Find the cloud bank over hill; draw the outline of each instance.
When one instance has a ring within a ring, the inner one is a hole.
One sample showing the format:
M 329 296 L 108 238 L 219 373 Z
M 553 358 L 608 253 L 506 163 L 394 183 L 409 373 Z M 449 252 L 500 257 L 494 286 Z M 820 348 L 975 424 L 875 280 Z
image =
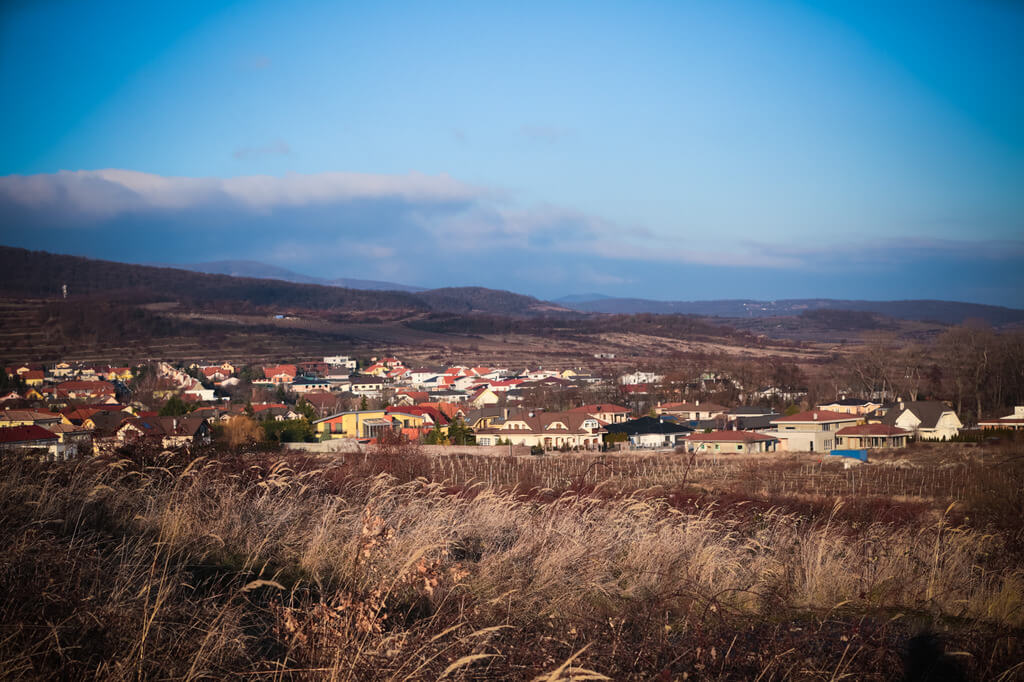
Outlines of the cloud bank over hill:
M 600 288 L 610 294 L 684 300 L 741 297 L 945 298 L 1022 306 L 1024 242 L 1008 240 L 975 242 L 894 236 L 890 241 L 859 241 L 854 234 L 813 243 L 780 235 L 764 235 L 763 241 L 716 242 L 715 235 L 697 231 L 683 238 L 667 238 L 642 227 L 624 226 L 573 209 L 545 204 L 523 205 L 506 191 L 469 184 L 444 174 L 371 174 L 344 172 L 217 178 L 168 177 L 121 168 L 0 177 L 0 240 L 8 245 L 140 262 L 188 263 L 208 260 L 253 259 L 317 276 L 395 280 L 427 286 L 478 285 L 509 289 L 548 298 Z

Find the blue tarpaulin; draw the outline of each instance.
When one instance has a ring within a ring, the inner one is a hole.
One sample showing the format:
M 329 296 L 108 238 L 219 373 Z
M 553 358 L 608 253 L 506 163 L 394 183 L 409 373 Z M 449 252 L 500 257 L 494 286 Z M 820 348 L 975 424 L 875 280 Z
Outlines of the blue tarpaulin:
M 830 455 L 856 459 L 863 462 L 868 462 L 868 452 L 866 449 L 848 450 L 838 450 L 834 449 L 830 451 Z

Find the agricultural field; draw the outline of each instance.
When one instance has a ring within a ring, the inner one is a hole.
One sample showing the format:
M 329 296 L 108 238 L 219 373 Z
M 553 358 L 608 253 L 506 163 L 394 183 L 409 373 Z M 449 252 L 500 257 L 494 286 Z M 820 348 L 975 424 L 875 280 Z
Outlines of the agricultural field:
M 753 680 L 1024 679 L 1024 529 L 1024 444 L 914 446 L 854 468 L 808 456 L 694 458 L 686 454 L 522 457 L 426 456 L 414 446 L 382 446 L 364 456 L 323 458 L 273 451 L 162 452 L 134 447 L 107 458 L 56 463 L 10 458 L 0 460 L 0 531 L 6 551 L 0 566 L 0 665 L 8 678 L 350 679 Z

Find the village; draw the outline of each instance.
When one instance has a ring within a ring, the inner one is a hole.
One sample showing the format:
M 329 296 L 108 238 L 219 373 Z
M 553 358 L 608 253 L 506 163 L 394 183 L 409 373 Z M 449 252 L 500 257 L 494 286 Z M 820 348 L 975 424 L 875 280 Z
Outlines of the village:
M 544 455 L 562 452 L 659 451 L 722 455 L 788 452 L 829 454 L 866 462 L 869 451 L 900 449 L 915 441 L 978 440 L 982 434 L 1024 428 L 1024 406 L 965 426 L 950 403 L 937 400 L 903 400 L 899 396 L 860 398 L 844 392 L 827 402 L 808 403 L 802 391 L 769 386 L 747 391 L 728 375 L 708 370 L 681 385 L 643 368 L 615 376 L 593 375 L 584 368 L 503 368 L 484 366 L 411 367 L 396 356 L 360 358 L 337 354 L 317 360 L 255 365 L 227 362 L 184 365 L 161 361 L 138 366 L 94 366 L 65 362 L 6 366 L 0 405 L 0 450 L 33 450 L 52 460 L 112 452 L 126 444 L 142 440 L 166 448 L 196 447 L 220 440 L 233 446 L 262 442 L 322 453 L 358 451 L 386 440 L 436 446 L 475 446 L 474 452 Z M 722 404 L 714 399 L 725 382 L 740 399 L 736 404 Z M 661 400 L 667 394 L 684 400 Z

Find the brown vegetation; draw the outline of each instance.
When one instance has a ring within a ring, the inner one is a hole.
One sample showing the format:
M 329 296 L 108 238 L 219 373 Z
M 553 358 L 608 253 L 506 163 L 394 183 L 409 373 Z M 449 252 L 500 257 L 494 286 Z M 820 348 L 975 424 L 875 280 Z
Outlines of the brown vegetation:
M 651 679 L 894 679 L 903 673 L 905 656 L 962 669 L 976 678 L 1019 679 L 1024 590 L 1021 555 L 1006 534 L 1020 519 L 1022 453 L 1018 445 L 985 454 L 963 446 L 936 453 L 910 453 L 911 465 L 925 471 L 928 458 L 960 458 L 987 503 L 971 493 L 950 510 L 939 486 L 929 496 L 888 495 L 889 514 L 863 490 L 839 499 L 772 486 L 773 473 L 740 461 L 712 492 L 714 462 L 696 463 L 674 487 L 626 477 L 591 484 L 590 477 L 617 464 L 590 466 L 562 487 L 541 468 L 523 468 L 513 486 L 433 480 L 422 456 L 395 443 L 343 463 L 325 463 L 294 455 L 215 453 L 199 456 L 133 449 L 110 459 L 49 464 L 11 458 L 0 461 L 0 532 L 6 551 L 0 565 L 0 666 L 10 677 L 435 679 L 440 678 Z M 808 484 L 832 468 L 784 461 L 777 473 L 798 473 Z M 683 475 L 683 461 L 665 465 Z

